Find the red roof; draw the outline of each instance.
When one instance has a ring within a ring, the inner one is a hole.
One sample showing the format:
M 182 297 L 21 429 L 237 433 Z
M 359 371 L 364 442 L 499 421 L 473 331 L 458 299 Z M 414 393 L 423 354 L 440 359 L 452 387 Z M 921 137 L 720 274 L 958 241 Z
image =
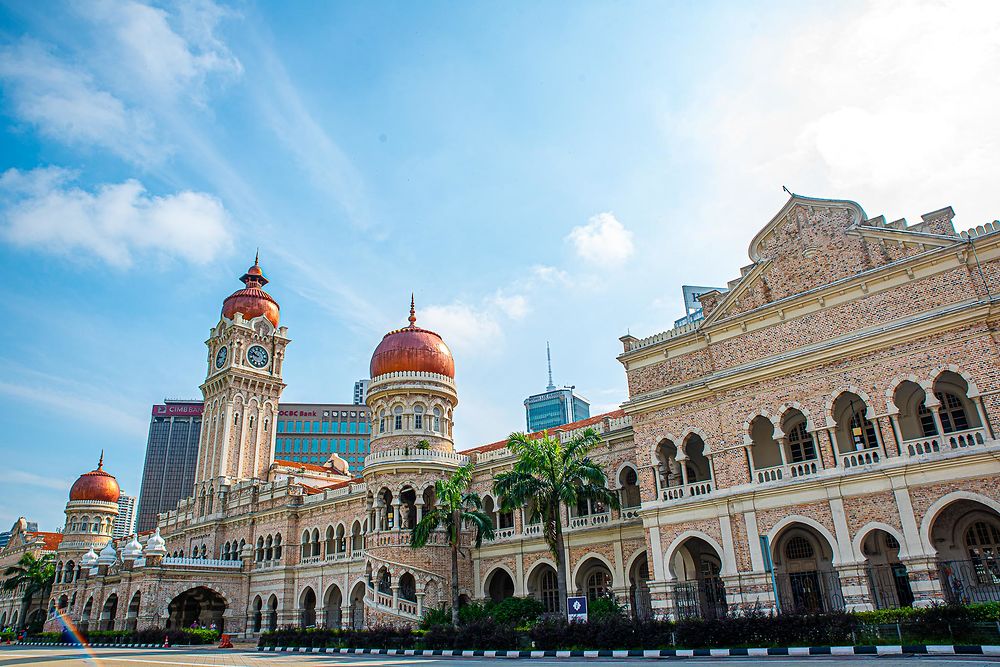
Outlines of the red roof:
M 42 538 L 43 542 L 43 549 L 47 551 L 55 551 L 63 539 L 63 534 L 56 532 L 39 532 L 28 533 L 28 535 L 34 538 Z
M 606 419 L 615 419 L 623 417 L 625 414 L 624 410 L 619 409 L 611 412 L 605 413 L 559 426 L 548 429 L 548 433 L 554 433 L 574 430 L 587 427 L 601 422 Z M 482 453 L 499 449 L 507 445 L 508 439 L 499 441 L 462 451 L 462 453 Z M 527 435 L 532 439 L 537 439 L 543 437 L 544 431 L 537 431 Z

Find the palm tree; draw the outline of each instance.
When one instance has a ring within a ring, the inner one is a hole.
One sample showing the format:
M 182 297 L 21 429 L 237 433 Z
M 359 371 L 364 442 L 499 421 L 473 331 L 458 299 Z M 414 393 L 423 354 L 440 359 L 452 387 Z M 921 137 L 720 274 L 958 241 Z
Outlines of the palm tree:
M 25 553 L 16 564 L 8 567 L 4 572 L 3 590 L 14 591 L 23 586 L 23 590 L 18 625 L 18 631 L 26 626 L 27 615 L 31 600 L 37 593 L 41 593 L 43 608 L 55 577 L 54 555 L 50 554 L 42 555 L 39 559 L 30 553 Z
M 561 518 L 563 505 L 572 506 L 583 500 L 597 501 L 616 508 L 619 504 L 617 495 L 607 488 L 607 479 L 602 467 L 588 457 L 589 452 L 602 441 L 594 429 L 589 428 L 565 442 L 544 432 L 541 437 L 534 438 L 523 433 L 512 433 L 506 446 L 518 459 L 511 470 L 496 475 L 493 488 L 499 498 L 503 511 L 512 511 L 519 507 L 528 508 L 527 519 L 531 523 L 542 521 L 544 538 L 557 565 L 557 580 L 560 612 L 566 613 L 567 582 L 563 530 Z
M 452 624 L 458 625 L 459 596 L 458 563 L 463 526 L 470 525 L 475 531 L 474 536 L 475 546 L 479 549 L 484 539 L 491 541 L 494 537 L 494 527 L 490 516 L 482 511 L 482 501 L 478 494 L 468 490 L 472 478 L 473 464 L 469 463 L 459 468 L 448 478 L 437 480 L 435 484 L 436 498 L 436 507 L 426 511 L 423 517 L 413 529 L 411 537 L 412 548 L 421 548 L 428 543 L 431 533 L 441 525 L 446 530 L 451 551 L 451 572 Z

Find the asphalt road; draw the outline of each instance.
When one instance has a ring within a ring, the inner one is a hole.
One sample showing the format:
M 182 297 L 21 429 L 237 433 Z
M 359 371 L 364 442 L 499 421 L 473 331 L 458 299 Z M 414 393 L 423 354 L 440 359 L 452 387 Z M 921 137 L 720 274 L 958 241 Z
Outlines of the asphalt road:
M 598 663 L 603 667 L 618 665 L 625 667 L 649 666 L 665 661 L 709 664 L 722 662 L 758 665 L 768 664 L 788 667 L 856 665 L 863 662 L 877 663 L 881 667 L 927 667 L 939 665 L 1000 665 L 1000 658 L 977 656 L 935 656 L 843 657 L 819 656 L 807 658 L 703 658 L 621 659 L 557 659 L 457 658 L 364 656 L 287 653 L 259 653 L 255 651 L 206 649 L 94 649 L 3 646 L 0 650 L 0 667 L 16 667 L 22 665 L 38 665 L 68 667 L 97 665 L 101 667 L 146 667 L 160 665 L 167 667 L 209 667 L 220 666 L 263 667 L 278 665 L 314 667 L 336 665 L 347 667 L 404 667 L 439 663 L 434 667 L 489 667 L 512 662 L 530 667 L 579 667 L 580 663 Z

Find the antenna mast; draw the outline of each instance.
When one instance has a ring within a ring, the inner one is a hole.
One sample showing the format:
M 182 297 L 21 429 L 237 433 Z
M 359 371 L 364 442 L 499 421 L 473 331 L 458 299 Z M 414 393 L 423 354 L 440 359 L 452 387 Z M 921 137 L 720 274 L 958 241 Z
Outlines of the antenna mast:
M 548 375 L 548 382 L 547 391 L 551 391 L 556 388 L 553 382 L 552 371 L 551 354 L 549 342 L 547 341 L 546 345 L 547 351 Z

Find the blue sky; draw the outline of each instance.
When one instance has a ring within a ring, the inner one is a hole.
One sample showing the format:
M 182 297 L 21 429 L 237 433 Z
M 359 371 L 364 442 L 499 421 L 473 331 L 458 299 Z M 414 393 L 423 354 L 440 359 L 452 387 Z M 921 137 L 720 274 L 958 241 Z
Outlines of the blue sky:
M 491 441 L 523 427 L 523 397 L 545 386 L 545 340 L 551 340 L 557 384 L 573 384 L 602 411 L 627 398 L 617 337 L 661 332 L 682 314 L 680 284 L 726 284 L 747 261 L 746 243 L 784 202 L 783 185 L 803 194 L 856 199 L 873 216 L 910 217 L 953 204 L 960 229 L 999 218 L 1000 131 L 993 115 L 1000 106 L 1000 13 L 997 3 L 785 2 L 737 3 L 265 3 L 196 1 L 168 4 L 110 0 L 91 3 L 0 2 L 0 288 L 7 320 L 0 381 L 0 446 L 7 468 L 0 494 L 0 526 L 24 514 L 50 530 L 60 525 L 68 485 L 106 450 L 106 463 L 128 493 L 138 493 L 150 405 L 167 397 L 196 397 L 205 369 L 204 339 L 257 247 L 292 340 L 285 368 L 287 401 L 347 401 L 384 331 L 404 324 L 411 290 L 416 293 L 419 323 L 441 332 L 455 353 L 461 402 L 455 421 L 459 449 Z

